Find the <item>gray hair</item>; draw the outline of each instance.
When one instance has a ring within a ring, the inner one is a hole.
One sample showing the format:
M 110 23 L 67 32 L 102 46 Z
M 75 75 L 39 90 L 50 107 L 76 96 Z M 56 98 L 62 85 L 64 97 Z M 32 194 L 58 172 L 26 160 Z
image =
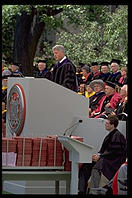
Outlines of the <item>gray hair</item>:
M 52 51 L 57 50 L 57 51 L 61 51 L 65 53 L 65 50 L 63 45 L 55 45 L 52 49 Z
M 127 93 L 128 89 L 128 85 L 126 84 L 122 86 L 121 89 L 126 91 Z

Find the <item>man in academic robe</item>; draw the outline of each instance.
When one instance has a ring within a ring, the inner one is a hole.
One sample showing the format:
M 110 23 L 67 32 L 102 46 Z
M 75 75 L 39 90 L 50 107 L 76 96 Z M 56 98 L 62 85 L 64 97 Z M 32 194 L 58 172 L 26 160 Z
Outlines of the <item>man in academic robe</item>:
M 93 166 L 91 174 L 91 181 L 90 188 L 97 188 L 99 187 L 99 183 L 101 178 L 101 174 L 102 174 L 109 180 L 111 180 L 114 176 L 116 172 L 120 167 L 126 160 L 127 153 L 126 148 L 127 148 L 126 143 L 126 139 L 122 133 L 116 128 L 118 125 L 118 121 L 119 123 L 117 116 L 113 115 L 109 115 L 107 119 L 105 124 L 105 128 L 109 133 L 104 139 L 100 150 L 98 153 L 100 154 L 94 154 L 92 157 L 92 159 L 96 164 Z
M 109 62 L 101 62 L 101 78 L 104 82 L 108 80 L 107 79 L 111 76 L 111 73 L 109 71 Z
M 110 112 L 111 113 L 115 109 L 117 104 L 122 100 L 122 98 L 120 94 L 116 92 L 115 87 L 116 89 L 116 85 L 113 83 L 109 81 L 104 82 L 106 83 L 105 88 L 105 93 L 106 95 L 102 97 L 98 104 L 97 108 L 94 110 L 93 115 L 94 118 L 106 118 Z
M 122 163 L 124 163 L 126 159 L 127 153 L 126 148 L 127 150 L 126 143 L 126 139 L 124 136 L 117 128 L 119 121 L 116 115 L 109 115 L 105 123 L 105 129 L 110 133 L 105 137 L 100 150 L 99 150 L 98 154 L 93 154 L 92 159 L 92 163 L 87 163 L 83 164 L 79 171 L 79 194 L 86 194 L 87 183 L 91 175 L 90 184 L 90 188 L 98 188 L 102 174 L 109 180 L 111 180 L 114 176 L 117 170 L 118 170 Z M 91 189 L 90 192 L 91 194 Z
M 11 66 L 12 76 L 15 77 L 24 77 L 23 73 L 20 71 L 21 65 L 22 64 L 16 63 L 12 63 Z
M 116 84 L 117 86 L 118 84 L 118 82 L 121 77 L 121 73 L 119 69 L 119 68 L 121 61 L 116 59 L 112 59 L 111 63 L 110 61 L 112 73 L 108 79 L 107 80 L 112 82 Z
M 101 79 L 101 74 L 98 63 L 96 62 L 92 62 L 91 65 L 91 74 L 92 76 L 91 81 L 98 79 Z
M 35 78 L 45 78 L 45 76 L 48 71 L 46 64 L 46 61 L 44 60 L 39 60 L 38 63 L 38 70 L 36 71 Z
M 82 71 L 82 67 L 86 65 L 85 64 L 80 62 L 79 62 L 77 67 L 76 68 L 76 74 L 78 83 L 78 87 L 82 82 L 82 78 L 83 74 Z
M 51 80 L 54 82 L 63 86 L 74 91 L 77 91 L 78 87 L 77 79 L 76 74 L 76 68 L 72 62 L 65 56 L 65 50 L 63 46 L 61 45 L 57 45 L 52 48 L 53 51 L 54 57 L 55 58 L 57 62 L 58 60 L 57 64 L 49 71 L 51 72 L 50 79 Z

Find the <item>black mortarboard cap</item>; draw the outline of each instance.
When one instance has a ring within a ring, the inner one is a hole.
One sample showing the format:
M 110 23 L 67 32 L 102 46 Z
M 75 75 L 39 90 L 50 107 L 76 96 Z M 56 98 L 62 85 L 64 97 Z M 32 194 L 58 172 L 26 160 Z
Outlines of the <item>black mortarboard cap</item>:
M 12 65 L 14 65 L 18 67 L 21 67 L 21 64 L 16 62 L 12 62 Z
M 116 64 L 120 65 L 121 61 L 117 59 L 112 59 L 110 63 L 110 64 L 114 63 L 118 63 Z
M 115 89 L 116 85 L 115 83 L 114 85 L 114 83 L 110 81 L 106 81 L 105 84 Z
M 101 62 L 100 65 L 103 66 L 108 66 L 109 64 L 109 62 Z
M 85 64 L 80 62 L 79 61 L 78 66 L 82 67 L 86 65 Z
M 92 62 L 91 65 L 92 66 L 98 65 L 98 62 Z
M 46 63 L 46 60 L 43 60 L 41 59 L 37 61 L 38 63 L 43 62 L 41 63 Z

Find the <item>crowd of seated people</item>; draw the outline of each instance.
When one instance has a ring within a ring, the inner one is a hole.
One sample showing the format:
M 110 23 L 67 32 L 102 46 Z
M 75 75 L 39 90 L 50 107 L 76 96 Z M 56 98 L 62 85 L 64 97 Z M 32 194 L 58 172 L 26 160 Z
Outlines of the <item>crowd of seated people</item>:
M 86 97 L 90 96 L 89 99 L 89 118 L 96 118 L 94 119 L 100 118 L 108 120 L 111 119 L 110 116 L 117 116 L 117 120 L 126 120 L 126 138 L 123 140 L 127 142 L 128 138 L 127 125 L 128 127 L 128 78 L 127 74 L 128 70 L 127 65 L 120 68 L 120 60 L 112 59 L 111 63 L 105 62 L 100 63 L 100 71 L 98 63 L 92 63 L 90 69 L 89 73 L 92 77 L 88 82 L 84 80 L 86 75 L 82 76 L 83 81 L 79 84 L 80 89 L 77 93 Z M 97 157 L 97 155 L 93 155 L 92 159 L 92 163 L 87 164 L 83 164 L 79 172 L 79 194 L 95 194 L 92 191 L 92 187 L 97 193 L 101 189 L 97 183 L 98 178 L 100 178 L 100 174 L 101 173 L 97 174 L 98 171 L 94 172 L 96 169 L 93 169 L 93 166 L 98 163 L 97 171 L 99 167 L 100 168 L 104 162 L 99 163 L 99 161 L 100 157 Z M 123 161 L 118 168 L 116 174 L 116 171 L 114 172 L 113 177 L 109 178 L 105 175 L 108 183 L 105 188 L 102 188 L 104 194 L 104 190 L 107 194 L 127 194 L 127 187 L 128 189 L 127 183 L 123 184 L 120 188 L 115 186 L 115 178 L 118 172 L 122 166 Z M 107 139 L 107 146 L 105 147 L 106 151 L 106 159 L 109 154 L 108 153 L 112 153 L 113 148 L 109 149 L 109 152 L 106 148 L 109 144 Z M 122 182 L 127 181 L 127 172 L 125 172 L 125 177 L 123 174 Z M 90 189 L 89 186 L 89 180 L 91 174 L 92 178 L 90 182 Z M 112 174 L 112 169 L 107 172 L 110 174 Z M 118 159 L 119 153 L 115 157 L 115 159 Z M 119 192 L 114 193 L 117 188 Z M 114 159 L 109 157 L 109 161 L 110 160 Z M 110 167 L 107 165 L 106 170 Z M 118 147 L 115 147 L 116 152 Z M 89 95 L 89 91 L 91 94 L 93 95 Z M 119 185 L 118 179 L 117 184 Z M 79 93 L 81 89 L 81 94 Z M 100 170 L 103 172 L 103 169 Z M 83 66 L 82 68 L 84 68 L 84 64 Z M 124 162 L 125 164 L 125 157 Z M 114 164 L 117 165 L 117 163 Z M 109 67 L 110 64 L 110 69 Z
M 120 68 L 121 61 L 116 59 L 112 59 L 110 62 L 104 61 L 99 64 L 96 62 L 92 62 L 91 65 L 85 65 L 81 63 L 80 68 L 80 75 L 82 75 L 82 78 L 79 78 L 78 85 L 79 85 L 78 94 L 86 97 L 89 98 L 89 117 L 92 118 L 102 118 L 106 119 L 109 114 L 115 114 L 118 116 L 119 120 L 127 120 L 128 117 L 127 100 L 126 98 L 124 102 L 124 99 L 122 95 L 122 87 L 127 87 L 128 85 L 128 78 L 127 74 L 128 70 L 127 68 L 128 64 L 127 65 Z M 90 90 L 90 92 L 87 91 Z
M 8 65 L 6 61 L 4 60 L 2 60 L 2 136 L 5 137 L 5 133 L 6 121 L 7 103 L 7 95 L 8 81 L 8 77 L 24 77 L 23 73 L 19 70 L 21 70 L 21 64 L 12 62 Z
M 127 99 L 125 99 L 125 102 L 122 94 L 122 88 L 125 84 L 125 88 L 126 87 L 128 83 L 127 69 L 128 63 L 127 65 L 120 68 L 121 61 L 119 60 L 113 59 L 109 62 L 105 61 L 100 63 L 100 64 L 97 62 L 93 62 L 90 64 L 85 65 L 85 64 L 79 62 L 78 66 L 76 68 L 76 74 L 78 86 L 77 93 L 84 96 L 89 99 L 89 117 L 92 118 L 105 118 L 107 117 L 109 113 L 115 113 L 118 117 L 118 118 L 122 120 L 126 120 L 128 116 L 127 109 Z M 20 70 L 20 64 L 12 62 L 10 68 L 6 67 L 6 63 L 3 59 L 2 64 L 2 102 L 6 103 L 7 87 L 7 78 L 13 76 L 24 77 L 24 76 Z M 39 60 L 38 63 L 37 69 L 35 74 L 34 77 L 39 78 L 46 78 L 48 73 L 47 71 L 49 70 L 46 64 L 46 60 Z M 122 114 L 123 116 L 120 115 Z

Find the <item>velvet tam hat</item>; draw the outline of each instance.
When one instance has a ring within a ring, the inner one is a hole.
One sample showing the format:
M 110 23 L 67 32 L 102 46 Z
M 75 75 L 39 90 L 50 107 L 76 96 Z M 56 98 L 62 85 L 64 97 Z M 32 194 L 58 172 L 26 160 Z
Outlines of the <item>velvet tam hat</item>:
M 98 66 L 98 62 L 93 62 L 92 61 L 91 66 Z
M 116 85 L 115 83 L 114 85 L 114 83 L 110 81 L 106 81 L 105 83 L 106 85 L 111 87 L 115 89 Z
M 100 65 L 103 66 L 107 66 L 111 63 L 107 62 L 101 62 Z
M 41 59 L 37 61 L 38 63 L 43 62 L 41 63 L 46 63 L 46 60 L 41 60 Z
M 117 59 L 112 59 L 110 63 L 110 64 L 115 63 L 119 65 L 120 65 L 121 61 Z

